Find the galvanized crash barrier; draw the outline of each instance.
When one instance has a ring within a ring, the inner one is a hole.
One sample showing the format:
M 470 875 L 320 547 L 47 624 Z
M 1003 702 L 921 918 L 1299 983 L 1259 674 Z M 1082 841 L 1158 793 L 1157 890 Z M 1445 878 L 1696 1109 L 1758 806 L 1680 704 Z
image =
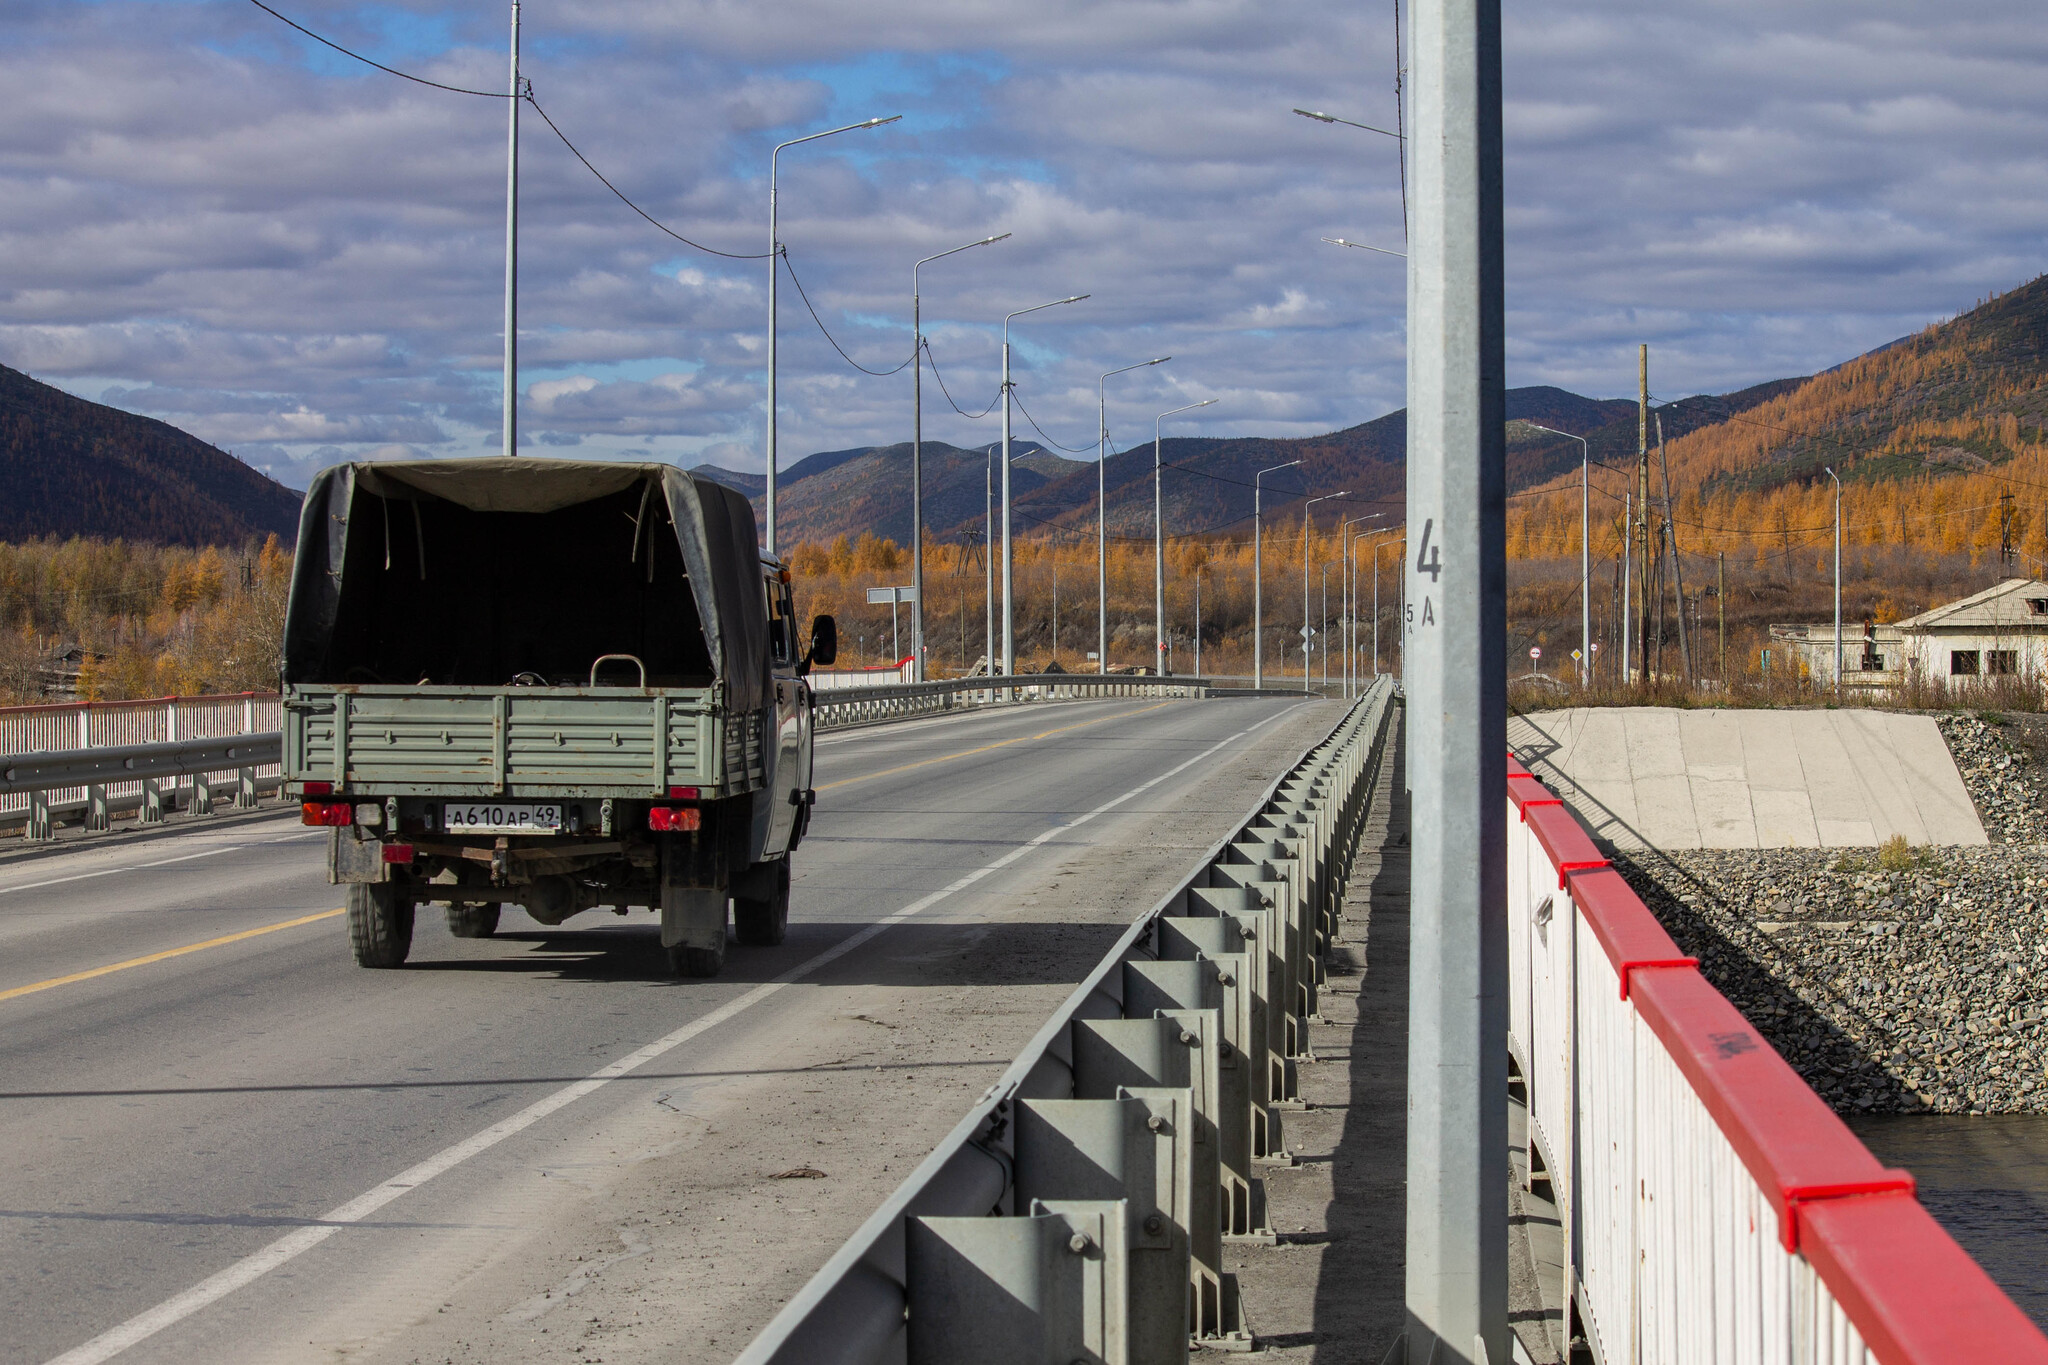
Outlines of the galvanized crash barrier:
M 1296 1082 L 1351 859 L 1380 767 L 1393 706 L 1392 682 L 1383 678 L 1265 796 L 1236 832 L 1212 849 L 1182 884 L 1131 928 L 971 1112 L 739 1357 L 741 1365 L 997 1364 L 1050 1361 L 1132 1365 L 1186 1361 L 1191 1348 L 1252 1350 L 1223 1244 L 1275 1241 L 1265 1215 L 1260 1168 L 1293 1163 L 1283 1140 L 1283 1113 L 1300 1107 Z
M 1160 696 L 1199 698 L 1209 693 L 1206 681 L 1195 677 L 1049 674 L 966 678 L 923 683 L 823 690 L 814 695 L 813 726 L 823 730 L 989 706 L 1089 698 Z
M 258 769 L 281 761 L 280 734 L 275 731 L 225 737 L 27 753 L 0 757 L 0 795 L 24 793 L 30 798 L 23 835 L 30 840 L 51 840 L 57 814 L 81 809 L 87 829 L 107 830 L 115 803 L 109 796 L 109 788 L 120 783 L 139 783 L 139 792 L 129 797 L 144 824 L 160 823 L 180 778 L 193 778 L 190 810 L 209 815 L 222 793 L 221 774 L 231 774 L 234 807 L 255 807 L 258 799 Z M 84 788 L 83 802 L 55 803 L 52 794 Z

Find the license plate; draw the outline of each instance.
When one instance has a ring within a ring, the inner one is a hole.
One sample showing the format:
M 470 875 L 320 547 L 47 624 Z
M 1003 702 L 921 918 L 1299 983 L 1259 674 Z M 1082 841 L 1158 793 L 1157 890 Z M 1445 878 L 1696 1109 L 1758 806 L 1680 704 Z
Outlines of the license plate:
M 558 804 L 451 802 L 443 806 L 443 828 L 449 833 L 521 833 L 558 832 L 561 827 L 561 808 Z

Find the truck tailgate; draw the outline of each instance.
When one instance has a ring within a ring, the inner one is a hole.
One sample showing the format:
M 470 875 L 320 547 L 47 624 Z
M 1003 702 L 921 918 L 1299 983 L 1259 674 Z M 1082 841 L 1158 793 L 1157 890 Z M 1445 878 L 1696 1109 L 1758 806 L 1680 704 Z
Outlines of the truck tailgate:
M 747 731 L 759 729 L 759 717 L 719 717 L 706 690 L 519 688 L 330 688 L 296 686 L 287 701 L 284 733 L 287 780 L 328 780 L 346 788 L 457 796 L 588 796 L 661 794 L 672 784 L 746 790 L 760 783 L 760 737 L 747 744 Z

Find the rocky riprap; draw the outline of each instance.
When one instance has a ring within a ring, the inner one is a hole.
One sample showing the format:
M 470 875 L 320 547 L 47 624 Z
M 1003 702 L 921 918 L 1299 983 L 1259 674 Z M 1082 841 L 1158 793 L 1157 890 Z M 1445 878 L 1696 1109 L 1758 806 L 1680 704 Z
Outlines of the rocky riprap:
M 2002 717 L 1943 712 L 1934 717 L 1991 839 L 2016 844 L 2048 844 L 2048 783 L 2032 752 L 2019 741 L 2016 725 Z
M 1995 844 L 1989 847 L 1915 850 L 1916 867 L 1883 871 L 1871 850 L 1688 851 L 1614 860 L 1685 952 L 1700 959 L 1701 970 L 1825 1099 L 1844 1113 L 2048 1113 L 2048 847 Z

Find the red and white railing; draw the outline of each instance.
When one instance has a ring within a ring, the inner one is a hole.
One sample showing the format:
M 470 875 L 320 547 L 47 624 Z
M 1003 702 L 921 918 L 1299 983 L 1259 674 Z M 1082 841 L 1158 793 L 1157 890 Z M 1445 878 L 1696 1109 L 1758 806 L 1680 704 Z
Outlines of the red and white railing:
M 135 700 L 0 707 L 0 756 L 259 734 L 280 729 L 279 699 L 276 693 L 241 693 Z M 0 819 L 26 816 L 31 800 L 29 793 L 0 794 Z M 139 796 L 140 782 L 108 783 L 108 798 L 118 801 Z M 85 788 L 52 791 L 46 795 L 51 805 L 75 804 L 85 799 Z M 256 769 L 258 780 L 274 779 L 281 771 L 274 763 Z
M 1884 1168 L 1825 1103 L 1696 969 L 1560 800 L 1510 757 L 1508 855 L 1511 1048 L 1527 1082 L 1530 1139 L 1551 1180 L 1565 1231 L 1566 1285 L 1601 1361 L 1922 1365 L 1926 1362 L 2048 1362 L 2048 1340 L 1918 1203 L 1910 1174 Z

